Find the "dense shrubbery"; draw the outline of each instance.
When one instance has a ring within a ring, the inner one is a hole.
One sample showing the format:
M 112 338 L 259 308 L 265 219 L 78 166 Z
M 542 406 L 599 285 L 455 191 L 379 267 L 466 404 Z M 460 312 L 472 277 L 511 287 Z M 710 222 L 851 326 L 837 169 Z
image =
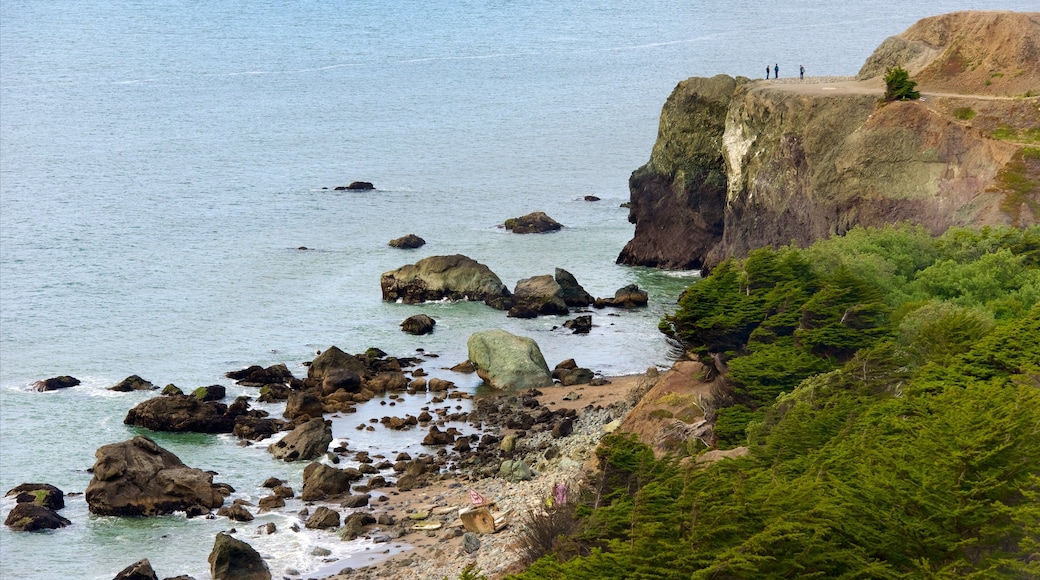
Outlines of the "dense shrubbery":
M 719 440 L 750 445 L 752 455 L 706 468 L 685 466 L 673 458 L 659 460 L 633 437 L 618 434 L 605 438 L 597 452 L 604 472 L 577 512 L 584 517 L 582 530 L 571 539 L 581 547 L 543 557 L 517 579 L 841 577 L 855 578 L 1040 577 L 1040 236 L 1040 228 L 953 230 L 936 240 L 917 228 L 857 230 L 806 249 L 761 250 L 742 262 L 728 261 L 684 293 L 678 311 L 661 323 L 664 331 L 733 381 L 734 406 L 718 411 Z

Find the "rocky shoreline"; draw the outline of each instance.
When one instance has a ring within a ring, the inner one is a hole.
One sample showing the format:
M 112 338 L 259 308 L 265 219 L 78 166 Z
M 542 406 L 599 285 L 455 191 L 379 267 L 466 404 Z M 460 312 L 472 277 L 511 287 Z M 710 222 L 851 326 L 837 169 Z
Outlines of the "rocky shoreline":
M 389 544 L 389 555 L 381 562 L 358 568 L 347 567 L 325 578 L 398 579 L 456 578 L 469 565 L 492 580 L 521 569 L 521 520 L 525 515 L 542 510 L 555 485 L 564 484 L 574 494 L 594 467 L 594 451 L 601 437 L 616 428 L 635 402 L 631 393 L 645 391 L 655 373 L 610 378 L 606 385 L 567 387 L 560 385 L 540 389 L 535 397 L 540 408 L 551 409 L 556 413 L 575 413 L 571 431 L 566 437 L 547 429 L 516 439 L 516 448 L 508 454 L 531 468 L 530 477 L 512 480 L 498 474 L 490 475 L 480 466 L 445 476 L 425 487 L 406 491 L 390 491 L 385 502 L 377 502 L 376 514 L 388 514 L 394 521 L 414 522 L 416 514 L 430 513 L 424 520 L 441 524 L 440 529 L 427 531 L 404 529 L 408 532 Z M 499 532 L 469 538 L 459 518 L 459 510 L 472 506 L 471 489 L 497 504 L 497 509 L 509 515 L 510 523 Z M 492 395 L 496 408 L 510 407 L 526 397 L 522 394 Z M 485 425 L 489 432 L 497 432 L 505 438 L 520 431 L 502 425 Z M 375 537 L 388 530 L 376 524 L 366 532 Z

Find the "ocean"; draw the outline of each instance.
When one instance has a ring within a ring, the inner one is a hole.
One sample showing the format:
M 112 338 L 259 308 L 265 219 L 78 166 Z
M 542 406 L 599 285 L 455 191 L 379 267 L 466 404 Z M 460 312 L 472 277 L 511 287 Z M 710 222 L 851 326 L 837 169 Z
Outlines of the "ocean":
M 243 447 L 231 436 L 152 433 L 122 425 L 127 410 L 156 393 L 113 393 L 106 388 L 135 373 L 160 386 L 228 385 L 230 395 L 257 394 L 224 378 L 225 371 L 284 362 L 300 378 L 316 351 L 335 345 L 350 353 L 377 347 L 396 357 L 430 353 L 425 370 L 475 392 L 480 379 L 444 370 L 466 359 L 466 338 L 475 331 L 498 327 L 536 339 L 551 367 L 567 358 L 606 376 L 669 366 L 668 348 L 656 325 L 695 274 L 616 266 L 614 260 L 634 229 L 627 221 L 627 177 L 650 156 L 661 106 L 677 81 L 721 73 L 758 78 L 764 65 L 778 64 L 783 77 L 804 65 L 809 75 L 852 75 L 880 42 L 923 17 L 961 9 L 1036 9 L 1032 0 L 896 2 L 798 0 L 779 4 L 746 0 L 517 2 L 322 1 L 4 0 L 0 7 L 0 494 L 24 482 L 48 482 L 71 494 L 85 491 L 97 447 L 143 434 L 237 489 L 233 497 L 256 502 L 262 481 L 273 474 L 299 488 L 303 465 L 277 462 L 260 445 Z M 72 495 L 62 513 L 73 525 L 47 533 L 19 533 L 0 527 L 0 578 L 109 578 L 138 559 L 149 558 L 160 577 L 186 574 L 205 579 L 214 534 L 232 527 L 264 555 L 276 577 L 311 577 L 372 562 L 385 549 L 362 540 L 346 543 L 327 533 L 287 529 L 300 520 L 290 512 L 263 514 L 248 525 L 217 519 L 93 517 L 81 495 Z M 478 303 L 394 304 L 380 300 L 379 274 L 432 255 L 457 253 L 487 264 L 511 289 L 519 279 L 566 269 L 594 296 L 606 297 L 630 283 L 649 291 L 652 305 L 641 311 L 595 311 L 593 332 L 578 336 L 556 329 L 567 317 L 516 320 Z M 387 410 L 373 405 L 335 423 L 336 441 L 376 453 L 421 452 L 416 433 L 359 432 L 354 426 Z M 541 210 L 566 226 L 557 234 L 513 235 L 500 228 L 505 219 Z M 438 321 L 434 334 L 416 338 L 399 331 L 400 321 L 422 311 Z M 73 375 L 84 383 L 68 390 L 37 394 L 29 384 L 56 375 Z M 390 249 L 386 242 L 411 232 L 427 240 L 419 250 Z M 356 179 L 375 183 L 375 191 L 335 191 Z M 256 537 L 253 528 L 270 520 L 280 532 Z M 398 407 L 398 414 L 425 404 L 421 395 Z M 3 499 L 3 517 L 14 504 Z

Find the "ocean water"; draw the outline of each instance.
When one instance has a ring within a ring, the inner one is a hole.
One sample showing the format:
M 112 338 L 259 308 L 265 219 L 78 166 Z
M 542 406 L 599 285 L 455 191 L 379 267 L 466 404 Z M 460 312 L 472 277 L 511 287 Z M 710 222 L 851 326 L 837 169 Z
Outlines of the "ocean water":
M 1036 9 L 1032 1 L 831 2 L 799 0 L 778 5 L 750 0 L 515 2 L 320 1 L 276 2 L 5 0 L 0 5 L 0 493 L 24 482 L 49 482 L 72 494 L 85 490 L 97 447 L 147 433 L 192 466 L 212 470 L 236 489 L 235 498 L 258 500 L 260 482 L 274 474 L 299 487 L 303 464 L 276 463 L 260 446 L 240 447 L 233 436 L 151 434 L 121 424 L 127 410 L 153 393 L 116 394 L 105 389 L 131 374 L 185 389 L 221 382 L 234 394 L 251 394 L 222 377 L 229 370 L 284 362 L 300 377 L 314 352 L 334 344 L 352 353 L 374 346 L 399 357 L 432 352 L 425 369 L 475 391 L 480 380 L 443 370 L 466 358 L 466 339 L 474 331 L 498 327 L 536 339 L 551 367 L 566 357 L 607 376 L 669 365 L 667 346 L 655 326 L 693 275 L 617 266 L 613 261 L 633 231 L 625 209 L 628 174 L 649 158 L 661 105 L 678 80 L 721 73 L 758 77 L 764 64 L 778 63 L 783 76 L 804 65 L 810 75 L 853 75 L 878 43 L 923 17 L 959 9 Z M 161 577 L 187 574 L 206 579 L 213 535 L 232 527 L 266 557 L 277 578 L 295 570 L 305 578 L 365 564 L 388 548 L 309 531 L 289 532 L 298 504 L 245 525 L 218 519 L 92 517 L 81 496 L 71 496 L 62 512 L 74 525 L 54 532 L 26 534 L 0 527 L 0 578 L 109 578 L 137 559 L 148 557 Z M 554 330 L 565 317 L 513 320 L 478 303 L 391 305 L 380 301 L 379 274 L 430 255 L 462 253 L 490 266 L 511 288 L 519 279 L 567 268 L 596 297 L 633 282 L 651 293 L 651 307 L 639 312 L 594 311 L 594 330 L 584 337 Z M 362 432 L 353 427 L 388 410 L 375 404 L 334 422 L 337 442 L 376 453 L 419 452 L 417 433 Z M 542 210 L 567 227 L 550 235 L 511 235 L 497 227 L 507 218 Z M 421 311 L 438 321 L 434 334 L 417 338 L 399 332 L 400 321 Z M 60 374 L 74 375 L 84 384 L 58 393 L 31 393 L 31 382 Z M 411 252 L 389 248 L 386 242 L 408 232 L 426 238 L 427 246 Z M 372 192 L 332 191 L 356 179 L 376 183 Z M 275 521 L 279 534 L 255 537 L 254 527 Z M 428 401 L 415 396 L 394 411 L 413 411 Z M 310 554 L 315 545 L 330 549 L 335 562 Z

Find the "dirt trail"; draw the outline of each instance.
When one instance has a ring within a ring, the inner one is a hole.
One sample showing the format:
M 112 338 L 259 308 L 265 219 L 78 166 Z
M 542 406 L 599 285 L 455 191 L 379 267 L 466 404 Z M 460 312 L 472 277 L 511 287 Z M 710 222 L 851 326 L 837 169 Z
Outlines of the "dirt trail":
M 872 79 L 864 81 L 858 81 L 851 77 L 808 77 L 804 79 L 795 79 L 763 80 L 755 81 L 757 87 L 767 87 L 772 89 L 807 95 L 840 95 L 857 94 L 884 95 L 885 87 L 882 79 Z M 1009 101 L 1022 98 L 1020 97 L 942 92 L 932 92 L 925 89 L 920 89 L 923 100 L 930 98 L 958 98 L 993 101 Z

